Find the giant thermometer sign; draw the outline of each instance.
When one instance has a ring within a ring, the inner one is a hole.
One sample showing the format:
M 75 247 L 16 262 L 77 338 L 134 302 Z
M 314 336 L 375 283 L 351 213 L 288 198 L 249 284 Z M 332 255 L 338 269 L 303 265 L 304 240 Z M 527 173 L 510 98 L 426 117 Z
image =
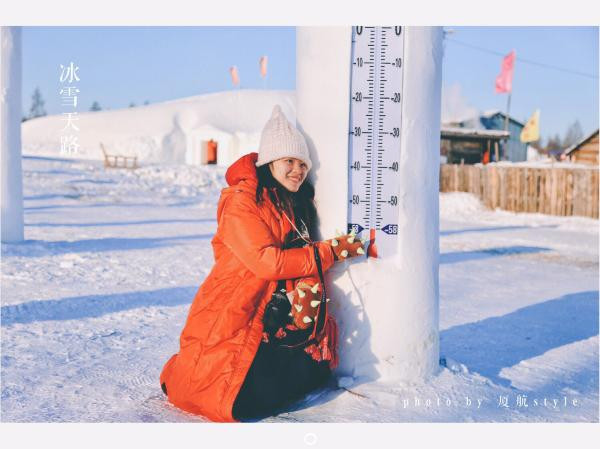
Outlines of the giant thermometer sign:
M 352 31 L 349 134 L 348 233 L 352 230 L 356 233 L 367 230 L 370 243 L 367 253 L 369 257 L 385 257 L 395 253 L 398 229 L 400 141 L 403 93 L 404 39 L 402 27 L 369 27 L 355 26 Z

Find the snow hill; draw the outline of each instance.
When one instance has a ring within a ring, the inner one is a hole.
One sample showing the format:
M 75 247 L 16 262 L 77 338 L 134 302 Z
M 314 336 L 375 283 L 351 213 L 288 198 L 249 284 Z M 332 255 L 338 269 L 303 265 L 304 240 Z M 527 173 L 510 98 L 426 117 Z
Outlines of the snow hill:
M 100 143 L 104 145 L 107 153 L 138 157 L 140 163 L 195 163 L 199 158 L 203 145 L 211 139 L 218 142 L 217 165 L 227 166 L 243 154 L 257 149 L 262 128 L 270 116 L 273 106 L 278 103 L 289 120 L 295 122 L 295 91 L 245 90 L 235 90 L 196 96 L 131 108 L 91 112 L 78 112 L 74 125 L 80 130 L 65 129 L 67 116 L 60 114 L 42 117 L 24 122 L 22 126 L 23 155 L 68 157 L 61 150 L 61 136 L 76 136 L 80 145 L 78 153 L 71 155 L 79 159 L 103 159 Z

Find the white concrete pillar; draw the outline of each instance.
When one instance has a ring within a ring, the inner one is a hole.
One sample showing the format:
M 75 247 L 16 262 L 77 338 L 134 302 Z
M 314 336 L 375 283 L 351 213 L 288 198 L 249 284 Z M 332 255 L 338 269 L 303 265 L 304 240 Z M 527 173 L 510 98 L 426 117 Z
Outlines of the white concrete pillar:
M 358 378 L 398 381 L 421 381 L 438 371 L 439 362 L 439 300 L 438 277 L 439 249 L 439 216 L 438 203 L 441 101 L 442 27 L 404 27 L 403 95 L 399 169 L 400 179 L 397 254 L 384 259 L 362 258 L 337 264 L 327 273 L 327 285 L 332 302 L 331 310 L 340 325 L 340 365 L 336 374 Z M 307 138 L 313 163 L 310 176 L 315 185 L 321 237 L 332 238 L 336 229 L 346 231 L 348 207 L 348 148 L 351 51 L 351 27 L 298 27 L 297 32 L 297 124 Z
M 22 184 L 21 151 L 21 27 L 4 27 L 0 28 L 0 115 L 1 187 L 1 242 L 15 242 L 22 241 L 24 237 Z

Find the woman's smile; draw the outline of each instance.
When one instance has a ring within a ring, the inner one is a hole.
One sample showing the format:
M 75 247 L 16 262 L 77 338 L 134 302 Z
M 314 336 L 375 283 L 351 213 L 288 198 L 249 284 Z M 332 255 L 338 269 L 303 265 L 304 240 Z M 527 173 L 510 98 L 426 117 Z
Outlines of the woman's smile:
M 273 177 L 280 183 L 289 190 L 296 193 L 306 178 L 308 169 L 306 163 L 299 159 L 287 157 L 288 158 L 283 158 L 273 161 L 269 164 Z

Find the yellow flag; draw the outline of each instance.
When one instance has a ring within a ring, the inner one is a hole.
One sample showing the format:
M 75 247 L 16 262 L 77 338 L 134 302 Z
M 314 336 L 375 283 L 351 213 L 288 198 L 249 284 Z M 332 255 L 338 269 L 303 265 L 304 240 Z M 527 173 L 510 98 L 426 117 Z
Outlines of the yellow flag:
M 541 110 L 537 109 L 532 116 L 528 121 L 520 134 L 520 138 L 521 142 L 533 142 L 539 140 L 539 119 L 540 111 Z

